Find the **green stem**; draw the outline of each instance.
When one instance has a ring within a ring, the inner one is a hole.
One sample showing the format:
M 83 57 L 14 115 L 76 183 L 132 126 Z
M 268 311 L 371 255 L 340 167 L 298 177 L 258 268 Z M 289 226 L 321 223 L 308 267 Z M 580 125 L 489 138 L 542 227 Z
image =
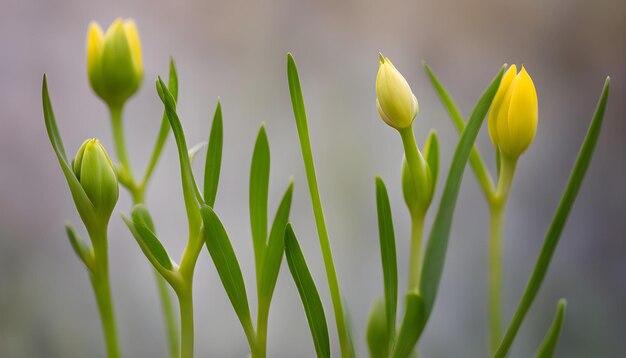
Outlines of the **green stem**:
M 265 300 L 261 299 L 259 301 L 259 308 L 258 313 L 257 324 L 256 343 L 254 348 L 252 351 L 252 358 L 266 358 L 267 342 L 267 333 L 269 310 L 269 305 L 265 303 Z
M 327 230 L 324 217 L 320 196 L 313 159 L 308 129 L 305 127 L 299 134 L 306 173 L 317 228 L 319 237 L 322 254 L 335 316 L 341 351 L 341 356 L 345 358 L 352 356 L 352 352 L 343 309 L 341 295 Z
M 433 194 L 432 185 L 428 171 L 427 164 L 418 148 L 412 128 L 412 126 L 405 128 L 399 129 L 403 144 L 406 159 L 411 175 L 417 186 L 416 190 L 417 200 L 417 209 L 416 211 L 425 213 L 431 202 Z
M 502 338 L 502 322 L 501 318 L 502 306 L 501 302 L 502 290 L 503 252 L 503 236 L 506 204 L 511 186 L 513 181 L 517 160 L 502 155 L 501 159 L 497 190 L 493 198 L 490 202 L 490 228 L 489 251 L 489 271 L 488 308 L 490 341 L 490 345 L 492 353 L 496 351 Z
M 168 340 L 168 345 L 171 358 L 177 358 L 179 351 L 178 329 L 167 283 L 165 279 L 155 270 L 155 279 L 159 293 L 166 329 L 166 333 Z
M 418 214 L 419 215 L 412 215 L 411 238 L 411 242 L 409 262 L 409 292 L 413 291 L 418 292 L 419 288 L 421 269 L 422 243 L 425 217 L 426 216 Z
M 185 280 L 182 289 L 178 290 L 177 292 L 179 303 L 181 322 L 181 343 L 180 358 L 193 358 L 194 350 L 194 334 L 193 311 L 192 285 L 190 281 Z
M 91 280 L 101 318 L 108 358 L 119 358 L 121 355 L 118 340 L 110 288 L 108 268 L 108 249 L 106 228 L 92 238 L 94 250 L 94 269 L 91 273 Z

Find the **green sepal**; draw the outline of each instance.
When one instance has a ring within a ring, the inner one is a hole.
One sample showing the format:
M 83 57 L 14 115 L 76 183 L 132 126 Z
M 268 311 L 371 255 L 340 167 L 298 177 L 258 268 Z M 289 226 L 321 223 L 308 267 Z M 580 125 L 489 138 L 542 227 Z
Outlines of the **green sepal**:
M 409 356 L 414 349 L 417 342 L 421 334 L 421 324 L 425 319 L 425 310 L 424 303 L 420 295 L 414 291 L 406 294 L 405 299 L 406 305 L 405 312 L 391 356 L 395 358 L 404 358 Z
M 396 247 L 391 208 L 388 195 L 387 190 L 383 181 L 380 177 L 376 177 L 376 197 L 380 246 L 384 286 L 384 299 L 387 320 L 387 330 L 386 335 L 391 339 L 395 334 L 397 304 L 398 288 L 397 268 Z
M 566 306 L 566 299 L 561 299 L 558 304 L 556 313 L 552 324 L 548 332 L 539 348 L 535 358 L 552 358 L 559 338 L 564 319 Z
M 387 325 L 388 325 L 386 317 L 386 304 L 384 299 L 376 299 L 373 303 L 370 312 L 367 325 L 366 334 L 367 342 L 371 358 L 388 358 L 391 342 Z
M 205 203 L 213 208 L 216 199 L 221 167 L 223 143 L 223 134 L 222 111 L 220 101 L 218 100 L 209 137 L 206 155 L 204 174 L 204 183 L 203 190 Z
M 262 267 L 262 259 L 266 244 L 267 236 L 268 214 L 268 194 L 270 167 L 270 152 L 268 140 L 264 125 L 261 125 L 259 130 L 254 148 L 251 164 L 250 175 L 249 200 L 251 228 L 257 271 Z
M 330 357 L 330 345 L 327 324 L 323 307 L 320 297 L 301 250 L 294 232 L 290 224 L 288 224 L 285 233 L 285 252 L 289 268 L 299 293 L 310 328 L 314 344 L 317 357 Z
M 143 243 L 150 253 L 162 267 L 170 271 L 174 269 L 170 258 L 167 252 L 159 240 L 155 233 L 154 225 L 151 217 L 146 207 L 141 204 L 137 204 L 132 211 L 132 221 L 139 236 Z
M 284 240 L 285 236 L 285 229 L 289 219 L 294 184 L 292 179 L 283 197 L 275 215 L 274 221 L 272 225 L 267 245 L 262 262 L 263 262 L 261 277 L 259 284 L 259 290 L 261 297 L 269 303 L 271 300 L 279 273 L 285 246 Z
M 94 267 L 94 257 L 92 248 L 84 241 L 78 235 L 72 225 L 68 222 L 65 226 L 67 235 L 71 245 L 74 251 L 81 261 L 82 261 L 89 271 L 93 271 Z
M 207 205 L 203 205 L 200 210 L 204 226 L 204 237 L 207 248 L 215 266 L 223 286 L 226 292 L 247 336 L 254 335 L 254 331 L 243 277 L 240 266 L 227 234 L 221 222 L 211 207 Z

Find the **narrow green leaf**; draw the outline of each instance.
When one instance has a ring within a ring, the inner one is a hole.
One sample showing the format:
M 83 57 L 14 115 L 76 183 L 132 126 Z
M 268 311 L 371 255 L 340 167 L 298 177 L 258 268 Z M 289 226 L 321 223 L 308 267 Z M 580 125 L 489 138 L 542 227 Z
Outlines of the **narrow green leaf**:
M 66 223 L 66 232 L 69 239 L 71 245 L 76 254 L 89 270 L 93 270 L 93 259 L 90 253 L 90 249 L 89 245 L 80 238 L 73 227 L 70 223 Z
M 461 136 L 452 160 L 440 203 L 430 234 L 426 248 L 420 282 L 420 292 L 424 306 L 424 316 L 420 324 L 420 334 L 428 319 L 435 301 L 443 270 L 452 223 L 454 211 L 464 172 L 472 147 L 499 85 L 503 72 L 502 68 L 481 97 L 472 113 L 470 119 Z
M 170 127 L 166 111 L 164 110 L 160 127 L 151 157 L 143 178 L 142 184 L 146 186 L 149 181 L 159 159 L 163 149 L 169 133 Z M 178 77 L 173 58 L 170 58 L 169 70 L 168 87 L 174 101 L 178 101 Z
M 508 352 L 523 321 L 535 298 L 545 277 L 553 255 L 559 241 L 560 236 L 565 225 L 588 168 L 598 140 L 602 125 L 609 92 L 610 79 L 607 77 L 594 115 L 570 176 L 569 180 L 551 224 L 546 234 L 542 248 L 534 268 L 516 310 L 503 339 L 493 357 L 504 358 Z
M 291 273 L 300 295 L 304 308 L 312 335 L 317 357 L 330 357 L 330 347 L 328 331 L 326 320 L 322 303 L 316 287 L 296 238 L 295 234 L 290 224 L 288 224 L 285 233 L 285 249 L 288 265 Z
M 176 111 L 176 102 L 173 96 L 167 88 L 161 78 L 159 77 L 156 84 L 158 94 L 165 107 L 166 112 L 175 138 L 178 150 L 181 169 L 181 174 L 185 204 L 190 224 L 199 224 L 200 219 L 198 209 L 198 203 L 203 204 L 203 200 L 200 194 L 194 178 L 189 159 L 187 146 L 182 125 Z
M 372 358 L 388 358 L 391 341 L 389 334 L 386 316 L 386 305 L 384 299 L 378 299 L 373 302 L 370 312 L 367 325 L 366 335 L 370 356 Z
M 284 251 L 284 245 L 285 229 L 288 222 L 292 200 L 293 186 L 293 181 L 291 181 L 283 197 L 275 215 L 274 221 L 270 233 L 267 248 L 264 255 L 262 269 L 261 280 L 259 284 L 261 296 L 269 303 L 271 300 L 278 276 Z
M 93 205 L 72 170 L 67 158 L 63 144 L 57 125 L 49 95 L 46 76 L 44 74 L 42 88 L 42 99 L 44 119 L 49 139 L 51 143 L 69 187 L 78 212 L 83 222 L 89 227 L 96 223 L 98 216 Z
M 421 334 L 422 329 L 419 322 L 425 322 L 425 309 L 423 300 L 417 292 L 411 292 L 405 295 L 406 307 L 405 312 L 394 348 L 391 356 L 395 358 L 405 358 L 409 356 L 413 350 Z
M 222 113 L 220 101 L 218 100 L 214 116 L 208 143 L 204 174 L 204 199 L 207 205 L 213 207 L 215 202 L 219 180 L 221 166 L 223 142 L 223 134 Z
M 563 299 L 561 299 L 558 304 L 556 314 L 552 324 L 548 332 L 539 348 L 535 358 L 552 358 L 559 338 L 564 318 L 566 306 L 566 301 Z
M 142 240 L 150 252 L 162 267 L 171 271 L 173 267 L 171 260 L 167 252 L 155 234 L 154 225 L 151 217 L 146 207 L 141 204 L 137 204 L 132 211 L 132 219 L 134 226 Z
M 200 210 L 204 225 L 205 238 L 206 246 L 208 250 L 216 268 L 223 286 L 240 321 L 247 335 L 253 330 L 250 311 L 244 282 L 240 266 L 227 234 L 221 222 L 211 207 L 204 204 Z
M 393 338 L 395 333 L 398 288 L 396 249 L 391 207 L 389 201 L 387 190 L 383 181 L 380 177 L 376 177 L 376 198 L 378 218 L 379 236 L 384 284 L 385 299 L 384 300 L 386 308 L 387 336 Z
M 423 150 L 425 159 L 428 164 L 430 170 L 432 183 L 433 183 L 433 191 L 435 190 L 436 184 L 438 180 L 439 164 L 439 143 L 437 134 L 435 130 L 432 130 L 429 135 L 424 145 L 424 149 Z
M 449 114 L 456 128 L 458 133 L 462 133 L 465 127 L 465 123 L 461 114 L 454 102 L 438 79 L 434 74 L 426 63 L 423 63 L 425 69 L 442 103 Z M 495 194 L 495 186 L 491 177 L 477 148 L 473 147 L 469 158 L 470 164 L 484 193 L 488 199 Z
M 262 266 L 262 257 L 266 246 L 268 218 L 267 216 L 269 176 L 270 170 L 270 152 L 269 145 L 264 125 L 261 125 L 256 141 L 252 158 L 250 174 L 249 200 L 252 235 L 255 256 L 258 272 Z
M 289 53 L 287 56 L 287 74 L 291 100 L 297 127 L 312 205 L 327 277 L 339 339 L 342 357 L 351 357 L 351 351 L 349 338 L 343 310 L 343 306 L 339 284 L 332 254 L 328 232 L 325 221 L 316 175 L 309 134 L 305 108 L 301 88 L 297 67 L 293 56 Z

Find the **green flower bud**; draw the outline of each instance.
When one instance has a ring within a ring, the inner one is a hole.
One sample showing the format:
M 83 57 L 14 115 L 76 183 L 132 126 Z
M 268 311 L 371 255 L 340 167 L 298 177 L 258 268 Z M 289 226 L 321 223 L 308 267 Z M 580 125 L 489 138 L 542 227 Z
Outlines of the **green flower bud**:
M 389 125 L 397 129 L 406 128 L 411 125 L 418 112 L 418 102 L 405 78 L 402 75 L 394 66 L 389 59 L 379 54 L 380 63 L 376 81 L 377 109 L 382 119 Z
M 88 139 L 82 144 L 77 153 L 75 158 L 72 162 L 72 168 L 75 175 L 95 209 L 104 221 L 108 221 L 117 202 L 119 194 L 119 189 L 116 175 L 113 164 L 104 148 L 97 139 Z
M 435 192 L 438 177 L 439 155 L 439 144 L 436 132 L 431 131 L 423 147 L 423 161 L 419 164 L 425 166 L 424 175 L 416 184 L 405 157 L 403 156 L 401 173 L 402 189 L 404 200 L 412 215 L 416 215 L 423 212 L 429 207 Z
M 87 70 L 90 83 L 95 93 L 111 107 L 120 107 L 138 90 L 143 78 L 143 70 L 140 39 L 134 21 L 129 19 L 125 20 L 117 19 L 107 30 L 105 34 L 95 21 L 90 24 L 87 37 Z

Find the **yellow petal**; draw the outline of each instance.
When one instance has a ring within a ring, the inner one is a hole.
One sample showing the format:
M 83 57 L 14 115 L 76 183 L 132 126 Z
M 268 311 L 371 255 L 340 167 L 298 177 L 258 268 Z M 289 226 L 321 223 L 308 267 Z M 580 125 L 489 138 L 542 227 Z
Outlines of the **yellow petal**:
M 511 145 L 511 150 L 516 153 L 520 154 L 525 151 L 532 142 L 536 134 L 538 119 L 538 103 L 536 90 L 532 79 L 526 71 L 523 65 L 520 72 L 516 77 L 516 86 L 511 97 L 508 116 L 508 126 L 513 138 Z
M 87 63 L 88 73 L 91 73 L 95 68 L 100 59 L 104 43 L 104 36 L 101 28 L 97 22 L 92 21 L 89 26 L 87 37 Z
M 402 75 L 395 67 L 388 58 L 384 58 L 381 54 L 379 68 L 376 81 L 377 106 L 383 120 L 394 128 L 405 128 L 410 126 L 418 111 L 418 105 L 416 97 L 413 94 L 409 85 L 406 80 Z
M 508 87 L 504 96 L 497 114 L 496 124 L 497 130 L 498 147 L 505 153 L 503 154 L 513 155 L 510 150 L 512 141 L 513 134 L 509 127 L 509 122 L 508 117 L 511 99 L 520 77 L 515 76 Z
M 140 40 L 136 26 L 135 22 L 131 19 L 126 19 L 123 24 L 126 35 L 129 45 L 137 73 L 141 75 L 143 73 L 142 58 L 141 45 Z
M 123 22 L 121 18 L 116 18 L 114 22 L 109 26 L 104 36 L 105 36 L 105 40 L 111 37 L 116 31 L 120 30 L 124 31 Z
M 516 66 L 512 65 L 505 73 L 501 80 L 499 87 L 496 93 L 492 102 L 488 117 L 488 128 L 491 140 L 494 146 L 499 146 L 498 141 L 497 124 L 498 114 L 500 110 L 502 103 L 504 97 L 509 87 L 516 75 L 517 71 Z

